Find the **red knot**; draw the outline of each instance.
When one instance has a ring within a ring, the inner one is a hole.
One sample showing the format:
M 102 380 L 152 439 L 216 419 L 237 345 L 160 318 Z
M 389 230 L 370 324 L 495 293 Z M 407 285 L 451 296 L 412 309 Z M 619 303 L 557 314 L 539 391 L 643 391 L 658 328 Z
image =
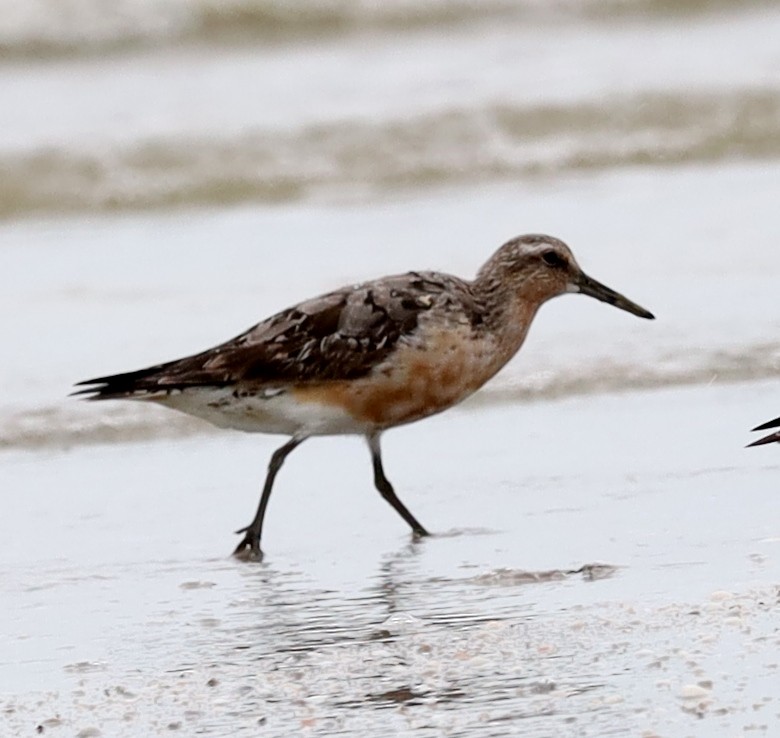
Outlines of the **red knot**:
M 775 442 L 780 443 L 780 430 L 778 430 L 773 433 L 749 444 L 748 447 L 758 446 Z M 774 428 L 780 428 L 780 416 L 778 418 L 753 428 L 753 431 L 762 431 Z
M 653 319 L 653 314 L 582 272 L 566 243 L 547 235 L 522 235 L 502 245 L 470 281 L 443 273 L 424 271 L 386 277 L 330 292 L 273 315 L 235 338 L 199 354 L 140 370 L 79 382 L 90 387 L 78 392 L 92 400 L 129 399 L 153 402 L 206 420 L 219 427 L 291 436 L 272 456 L 256 514 L 250 525 L 236 532 L 244 535 L 234 554 L 260 560 L 262 526 L 274 480 L 287 455 L 311 435 L 359 434 L 367 438 L 377 490 L 419 537 L 429 534 L 397 496 L 383 469 L 379 438 L 384 430 L 432 416 L 464 400 L 492 378 L 520 349 L 540 304 L 563 293 L 583 293 L 645 319 Z

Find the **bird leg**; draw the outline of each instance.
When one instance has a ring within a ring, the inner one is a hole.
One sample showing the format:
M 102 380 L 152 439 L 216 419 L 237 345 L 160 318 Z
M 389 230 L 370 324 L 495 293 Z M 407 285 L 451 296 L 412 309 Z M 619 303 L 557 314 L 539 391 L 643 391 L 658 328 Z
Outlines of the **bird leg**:
M 244 559 L 262 561 L 263 555 L 260 544 L 263 523 L 267 505 L 269 500 L 276 475 L 289 454 L 306 439 L 306 435 L 301 437 L 294 437 L 274 452 L 271 458 L 259 505 L 254 520 L 247 526 L 235 532 L 238 534 L 245 533 L 244 537 L 234 551 L 233 555 Z
M 420 537 L 429 535 L 428 531 L 422 526 L 397 497 L 392 485 L 385 475 L 382 464 L 379 434 L 367 436 L 372 459 L 374 474 L 374 483 L 381 495 L 401 516 L 412 529 L 415 536 Z

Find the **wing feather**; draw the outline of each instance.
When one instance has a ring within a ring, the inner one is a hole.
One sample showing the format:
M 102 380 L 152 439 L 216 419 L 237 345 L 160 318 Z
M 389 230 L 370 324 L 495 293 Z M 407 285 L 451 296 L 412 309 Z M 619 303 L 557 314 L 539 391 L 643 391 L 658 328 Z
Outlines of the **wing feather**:
M 467 282 L 448 275 L 412 272 L 337 290 L 297 305 L 272 316 L 229 341 L 201 353 L 141 370 L 83 381 L 77 385 L 87 387 L 73 394 L 90 395 L 89 399 L 120 398 L 200 386 L 224 386 L 243 383 L 274 384 L 353 379 L 365 375 L 392 352 L 400 341 L 411 339 L 418 327 L 420 316 L 437 305 L 471 318 L 479 313 Z

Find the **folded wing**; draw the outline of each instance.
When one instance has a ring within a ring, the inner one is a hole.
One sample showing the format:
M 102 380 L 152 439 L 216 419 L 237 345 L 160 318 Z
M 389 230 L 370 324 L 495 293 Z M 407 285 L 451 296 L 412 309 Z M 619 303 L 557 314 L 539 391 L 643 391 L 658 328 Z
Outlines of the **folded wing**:
M 338 290 L 292 307 L 269 318 L 229 341 L 201 353 L 136 371 L 91 379 L 77 384 L 86 388 L 75 392 L 91 399 L 127 398 L 204 386 L 221 387 L 237 384 L 276 385 L 357 378 L 366 374 L 391 353 L 400 341 L 413 339 L 421 315 L 443 301 L 463 301 L 465 307 L 471 306 L 469 285 L 456 278 L 432 273 L 413 272 Z

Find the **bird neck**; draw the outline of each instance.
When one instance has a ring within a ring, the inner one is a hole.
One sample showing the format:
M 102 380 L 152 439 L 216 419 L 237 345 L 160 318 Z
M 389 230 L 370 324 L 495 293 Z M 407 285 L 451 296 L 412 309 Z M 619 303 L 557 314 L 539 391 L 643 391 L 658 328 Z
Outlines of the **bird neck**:
M 523 343 L 536 312 L 543 301 L 533 294 L 526 295 L 513 284 L 492 270 L 481 270 L 472 284 L 472 291 L 476 299 L 483 307 L 484 328 L 493 334 L 498 344 L 503 347 L 509 358 L 517 352 Z

